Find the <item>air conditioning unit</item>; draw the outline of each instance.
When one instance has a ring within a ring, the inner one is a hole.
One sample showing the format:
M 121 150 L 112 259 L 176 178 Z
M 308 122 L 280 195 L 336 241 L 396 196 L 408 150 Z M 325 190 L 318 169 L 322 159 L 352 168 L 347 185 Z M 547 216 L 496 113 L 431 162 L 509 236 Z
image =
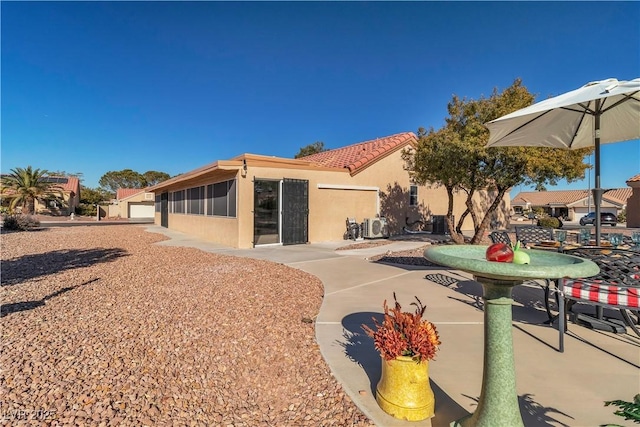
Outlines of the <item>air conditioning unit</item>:
M 388 237 L 387 223 L 385 218 L 365 218 L 363 225 L 363 238 L 377 238 Z

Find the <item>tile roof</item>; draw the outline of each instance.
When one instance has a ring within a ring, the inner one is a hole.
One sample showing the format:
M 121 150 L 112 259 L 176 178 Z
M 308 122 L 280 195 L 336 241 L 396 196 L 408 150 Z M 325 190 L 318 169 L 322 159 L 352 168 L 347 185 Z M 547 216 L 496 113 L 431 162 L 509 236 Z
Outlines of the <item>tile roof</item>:
M 124 188 L 119 188 L 116 193 L 116 199 L 119 200 L 132 196 L 141 192 L 145 191 L 144 189 Z
M 633 189 L 629 187 L 625 187 L 627 188 L 623 188 L 613 189 L 609 190 L 604 193 L 603 197 L 626 205 L 628 199 L 631 197 Z
M 511 205 L 528 204 L 535 206 L 560 205 L 570 205 L 588 197 L 590 190 L 559 190 L 555 191 L 519 192 L 511 201 Z M 607 189 L 603 194 L 603 199 L 606 199 L 617 204 L 626 204 L 628 199 L 632 193 L 632 188 Z
M 372 140 L 366 141 L 340 148 L 326 151 L 303 157 L 297 159 L 316 163 L 322 166 L 337 168 L 348 168 L 352 175 L 356 173 L 389 154 L 409 144 L 417 144 L 417 136 L 412 132 L 406 132 Z
M 587 197 L 588 193 L 588 190 L 561 190 L 559 191 L 547 191 L 525 192 L 518 193 L 511 201 L 512 204 L 529 204 L 535 206 L 542 206 L 552 204 L 570 204 L 583 199 Z
M 79 178 L 75 177 L 65 177 L 67 178 L 67 182 L 61 185 L 63 191 L 67 191 L 71 192 L 71 191 L 75 192 L 79 190 Z
M 627 183 L 632 182 L 640 182 L 640 174 L 638 174 L 630 178 L 626 181 Z

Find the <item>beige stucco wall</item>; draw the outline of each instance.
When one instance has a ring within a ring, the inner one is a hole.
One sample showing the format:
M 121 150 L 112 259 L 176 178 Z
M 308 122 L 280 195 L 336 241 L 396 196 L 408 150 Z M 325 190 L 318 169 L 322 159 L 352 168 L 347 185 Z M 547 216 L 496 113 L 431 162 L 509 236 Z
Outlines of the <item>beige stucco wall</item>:
M 401 155 L 401 149 L 378 161 L 375 165 L 373 165 L 354 176 L 354 182 L 363 185 L 371 185 L 380 187 L 381 215 L 386 217 L 392 234 L 401 233 L 407 217 L 412 221 L 419 219 L 429 221 L 433 215 L 446 215 L 448 208 L 448 196 L 444 187 L 428 186 L 418 186 L 418 206 L 409 206 L 409 194 L 411 183 L 408 172 L 404 168 L 404 162 Z M 486 211 L 496 195 L 485 192 L 478 192 L 473 199 L 477 213 Z M 454 198 L 453 214 L 457 223 L 465 209 L 466 194 L 462 192 L 455 192 Z M 506 219 L 510 206 L 510 198 L 508 192 L 501 202 L 501 210 L 495 214 L 499 222 L 506 225 Z M 474 227 L 472 218 L 468 214 L 462 226 L 462 231 L 472 231 Z
M 119 216 L 120 214 L 120 205 L 118 204 L 111 204 L 107 206 L 106 207 L 106 214 L 108 218 L 115 218 Z
M 240 178 L 238 210 L 241 224 L 239 240 L 243 246 L 253 241 L 253 200 L 254 194 L 253 181 L 263 179 L 301 179 L 309 181 L 309 204 L 308 237 L 310 242 L 337 240 L 343 239 L 346 228 L 346 217 L 355 217 L 360 221 L 365 217 L 373 217 L 376 213 L 376 192 L 368 190 L 353 190 L 318 188 L 325 185 L 343 185 L 350 186 L 354 185 L 348 171 L 320 171 L 300 169 L 276 169 L 265 167 L 248 167 L 247 178 Z
M 205 240 L 218 243 L 231 247 L 239 247 L 238 234 L 238 218 L 215 217 L 199 215 L 179 214 L 170 214 L 169 219 L 169 228 L 178 231 L 193 235 Z M 159 215 L 156 215 L 156 223 L 159 224 Z M 241 246 L 247 248 L 252 247 L 252 244 Z
M 309 181 L 309 203 L 308 240 L 312 242 L 339 240 L 344 237 L 347 217 L 356 217 L 360 222 L 365 217 L 374 217 L 376 213 L 377 199 L 377 191 L 362 190 L 318 189 L 319 185 L 351 185 L 352 180 L 347 171 L 335 171 L 299 169 L 289 168 L 279 169 L 257 166 L 250 166 L 245 177 L 238 171 L 236 175 L 237 181 L 237 218 L 233 219 L 198 215 L 168 213 L 168 228 L 195 235 L 201 238 L 234 247 L 245 248 L 253 248 L 254 232 L 253 226 L 254 180 L 264 180 L 301 179 Z M 231 172 L 217 172 L 206 177 L 197 179 L 189 183 L 170 187 L 171 191 L 233 179 Z M 160 225 L 160 213 L 156 212 L 155 223 Z
M 237 177 L 237 219 L 185 214 L 168 214 L 168 228 L 195 235 L 201 238 L 234 247 L 247 248 L 253 247 L 254 232 L 253 228 L 254 180 L 281 180 L 285 178 L 309 180 L 309 207 L 308 238 L 310 242 L 332 241 L 344 239 L 347 218 L 352 217 L 361 223 L 366 218 L 372 218 L 379 214 L 386 217 L 392 234 L 400 233 L 408 215 L 412 219 L 430 219 L 430 215 L 446 215 L 448 199 L 444 188 L 419 187 L 418 194 L 419 207 L 409 207 L 409 175 L 404 169 L 400 151 L 398 150 L 353 176 L 347 170 L 308 168 L 292 164 L 270 164 L 266 162 L 248 162 L 247 172 L 242 174 L 240 168 L 236 170 L 217 170 L 189 181 L 174 184 L 157 192 L 172 191 L 220 182 Z M 458 194 L 454 201 L 454 214 L 457 220 L 464 210 L 464 195 Z M 499 216 L 503 219 L 510 208 L 508 193 L 502 203 L 504 210 Z M 491 202 L 479 194 L 474 200 L 479 207 Z M 474 229 L 469 216 L 463 227 L 464 231 Z M 155 214 L 155 223 L 160 225 L 160 213 Z
M 640 182 L 629 182 L 628 185 L 633 188 L 631 197 L 627 201 L 626 211 L 627 227 L 631 227 L 636 228 L 640 227 Z
M 34 207 L 36 213 L 44 213 L 54 215 L 64 215 L 62 216 L 70 215 L 70 213 L 75 212 L 75 208 L 79 205 L 79 195 L 74 192 L 65 191 L 61 193 L 64 202 L 64 206 L 60 206 L 57 208 L 53 208 L 40 201 L 36 199 Z

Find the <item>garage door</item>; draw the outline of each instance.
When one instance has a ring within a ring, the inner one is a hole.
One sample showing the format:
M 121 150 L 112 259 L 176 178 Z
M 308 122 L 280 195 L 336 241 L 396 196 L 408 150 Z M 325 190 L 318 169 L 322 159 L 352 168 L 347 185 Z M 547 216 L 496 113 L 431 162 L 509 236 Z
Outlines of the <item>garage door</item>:
M 153 218 L 155 213 L 154 204 L 137 204 L 129 203 L 129 218 Z

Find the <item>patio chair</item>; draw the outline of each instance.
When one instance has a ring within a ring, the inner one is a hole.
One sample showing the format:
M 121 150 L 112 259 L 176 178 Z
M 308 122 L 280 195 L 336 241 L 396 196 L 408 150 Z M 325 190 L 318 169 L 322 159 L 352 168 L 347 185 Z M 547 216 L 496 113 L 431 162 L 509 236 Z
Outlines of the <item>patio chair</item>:
M 509 234 L 505 231 L 492 231 L 489 235 L 490 240 L 494 243 L 504 243 L 508 245 L 512 244 Z
M 515 226 L 516 240 L 520 241 L 522 245 L 526 246 L 527 245 L 537 244 L 543 241 L 555 240 L 553 228 L 549 227 L 545 227 L 529 225 L 525 225 L 521 226 Z
M 346 223 L 347 231 L 346 236 L 347 234 L 347 239 L 353 239 L 354 241 L 358 239 L 361 233 L 360 232 L 360 225 L 356 222 L 355 218 L 347 218 Z
M 603 307 L 607 307 L 619 310 L 625 323 L 640 337 L 640 332 L 636 323 L 633 322 L 628 312 L 635 311 L 637 316 L 640 305 L 640 256 L 638 252 L 621 249 L 590 247 L 584 247 L 564 251 L 568 254 L 591 260 L 599 266 L 600 273 L 592 277 L 580 279 L 563 279 L 559 281 L 558 292 L 560 301 L 559 306 L 559 351 L 564 352 L 564 338 L 567 313 L 575 303 L 583 303 Z M 603 329 L 599 326 L 609 326 L 610 330 L 615 332 L 619 327 L 626 332 L 625 328 L 617 323 L 598 318 L 592 318 L 582 315 L 577 316 L 578 320 L 582 320 L 594 329 Z

